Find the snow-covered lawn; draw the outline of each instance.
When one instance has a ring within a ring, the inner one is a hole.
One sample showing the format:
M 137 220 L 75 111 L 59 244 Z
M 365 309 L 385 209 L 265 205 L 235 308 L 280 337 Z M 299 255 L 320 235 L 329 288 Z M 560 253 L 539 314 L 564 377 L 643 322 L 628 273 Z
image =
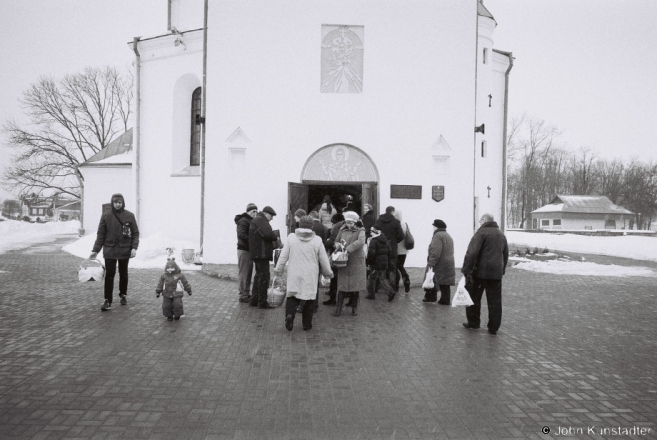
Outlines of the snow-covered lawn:
M 566 234 L 560 235 L 549 233 L 534 233 L 515 231 L 507 231 L 506 234 L 509 244 L 521 247 L 538 248 L 542 250 L 546 248 L 551 252 L 556 251 L 612 256 L 640 260 L 657 261 L 657 237 L 631 236 L 606 237 L 602 236 L 586 236 L 574 234 Z
M 0 255 L 10 250 L 18 250 L 55 242 L 58 237 L 77 235 L 80 225 L 79 221 L 51 222 L 43 224 L 9 220 L 0 221 Z M 180 267 L 185 270 L 201 270 L 201 265 L 185 264 L 182 259 L 182 249 L 189 249 L 199 250 L 198 244 L 164 237 L 159 234 L 154 234 L 147 237 L 140 237 L 140 243 L 137 256 L 130 261 L 130 268 L 164 268 L 167 258 L 167 248 L 174 248 L 174 256 Z M 74 242 L 62 247 L 64 251 L 82 258 L 88 258 L 96 238 L 95 232 L 80 238 Z M 51 246 L 39 246 L 38 249 L 47 249 Z M 102 250 L 99 256 L 102 262 Z

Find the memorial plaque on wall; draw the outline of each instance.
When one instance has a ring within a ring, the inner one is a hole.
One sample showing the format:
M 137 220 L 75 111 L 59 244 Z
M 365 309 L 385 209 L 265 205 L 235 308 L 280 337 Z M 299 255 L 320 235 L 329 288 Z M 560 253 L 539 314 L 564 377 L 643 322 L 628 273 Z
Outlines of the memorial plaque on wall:
M 444 198 L 444 192 L 445 194 L 444 186 L 432 186 L 432 199 L 438 202 L 442 201 Z
M 400 199 L 422 199 L 422 185 L 391 185 L 390 190 L 390 197 Z

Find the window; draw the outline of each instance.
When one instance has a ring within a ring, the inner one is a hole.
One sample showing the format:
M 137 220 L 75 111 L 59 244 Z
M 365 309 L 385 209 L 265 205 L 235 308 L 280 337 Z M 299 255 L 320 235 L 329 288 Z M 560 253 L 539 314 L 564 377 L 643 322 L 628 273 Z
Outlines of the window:
M 592 230 L 592 226 L 584 226 L 584 229 L 587 230 Z
M 487 48 L 483 48 L 483 52 L 482 57 L 483 64 L 487 64 L 487 60 L 488 52 Z
M 553 226 L 561 226 L 561 219 L 553 219 Z
M 605 223 L 605 229 L 616 229 L 616 224 L 615 220 L 606 220 Z
M 486 156 L 487 158 L 487 145 L 486 141 L 482 141 L 481 144 L 481 157 L 485 158 Z
M 532 219 L 532 229 L 536 229 L 538 228 L 538 224 L 537 219 Z
M 550 220 L 548 219 L 542 219 L 541 222 L 541 226 L 549 226 L 550 222 Z
M 193 92 L 191 102 L 191 124 L 190 155 L 190 166 L 196 166 L 200 165 L 200 151 L 201 129 L 201 124 L 196 124 L 196 117 L 201 115 L 201 87 L 197 87 Z

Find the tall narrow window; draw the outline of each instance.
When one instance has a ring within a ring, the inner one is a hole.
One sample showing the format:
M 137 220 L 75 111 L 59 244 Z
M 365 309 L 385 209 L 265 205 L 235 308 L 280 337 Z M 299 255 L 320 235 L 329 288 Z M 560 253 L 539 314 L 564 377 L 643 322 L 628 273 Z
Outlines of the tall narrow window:
M 201 114 L 201 87 L 197 87 L 192 94 L 191 107 L 191 123 L 190 158 L 190 166 L 196 166 L 200 165 L 200 151 L 201 129 L 201 124 L 196 124 L 196 116 Z
M 486 141 L 482 141 L 481 144 L 481 157 L 485 158 L 486 156 L 487 158 L 487 145 Z
M 483 55 L 482 53 L 483 64 L 487 64 L 487 59 L 488 53 L 487 48 L 483 48 Z

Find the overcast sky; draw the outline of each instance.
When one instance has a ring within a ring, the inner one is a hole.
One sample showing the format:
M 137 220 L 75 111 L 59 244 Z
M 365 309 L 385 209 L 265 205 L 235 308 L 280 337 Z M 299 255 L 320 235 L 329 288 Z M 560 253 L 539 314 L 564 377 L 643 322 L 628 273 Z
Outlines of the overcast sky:
M 561 140 L 571 148 L 589 147 L 602 157 L 657 159 L 657 150 L 652 132 L 657 126 L 657 54 L 652 53 L 657 45 L 657 0 L 483 0 L 499 25 L 493 34 L 496 49 L 513 52 L 515 61 L 510 80 L 510 116 L 525 112 L 558 127 L 563 132 Z M 41 74 L 61 78 L 64 74 L 77 72 L 88 66 L 113 65 L 128 68 L 135 56 L 127 44 L 136 36 L 152 36 L 167 32 L 167 0 L 121 0 L 101 1 L 79 0 L 0 0 L 0 14 L 4 25 L 2 59 L 0 74 L 0 123 L 12 118 L 23 121 L 18 98 Z M 0 146 L 1 164 L 6 162 L 8 151 Z M 0 188 L 0 199 L 10 196 Z

